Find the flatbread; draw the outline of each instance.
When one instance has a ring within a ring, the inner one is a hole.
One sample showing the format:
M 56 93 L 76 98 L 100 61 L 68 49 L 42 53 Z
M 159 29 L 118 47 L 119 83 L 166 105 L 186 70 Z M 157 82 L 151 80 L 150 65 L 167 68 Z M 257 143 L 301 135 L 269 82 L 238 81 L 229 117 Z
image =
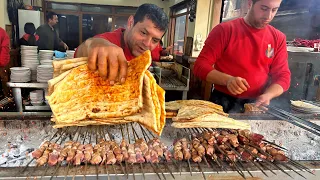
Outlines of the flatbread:
M 239 129 L 251 129 L 250 125 L 244 122 L 238 121 L 231 118 L 227 117 L 214 113 L 210 114 L 206 114 L 193 119 L 188 120 L 180 121 L 179 122 L 175 121 L 172 123 L 172 126 L 176 128 L 197 128 L 201 127 L 210 128 L 220 128 Z
M 180 108 L 176 117 L 172 118 L 173 121 L 188 120 L 196 118 L 206 114 L 219 113 L 220 113 L 219 111 L 213 108 L 200 106 L 184 106 Z M 227 116 L 226 114 L 225 116 Z
M 291 104 L 294 106 L 301 108 L 308 109 L 316 110 L 320 110 L 320 107 L 306 102 L 301 101 L 297 101 L 291 100 Z
M 176 100 L 178 101 L 174 101 L 166 102 L 166 107 L 164 109 L 173 111 L 178 110 L 183 106 L 202 106 L 216 109 L 220 111 L 224 111 L 223 110 L 222 106 L 218 105 L 208 101 L 200 100 Z
M 80 57 L 82 58 L 77 58 L 62 60 L 56 61 L 58 60 L 53 61 L 53 64 L 52 62 L 54 70 L 60 70 L 63 65 L 76 63 L 83 62 L 87 62 L 87 57 Z
M 157 87 L 157 84 L 154 84 L 155 80 L 152 75 L 147 72 L 149 71 L 147 71 L 144 77 L 143 96 L 143 108 L 141 112 L 130 116 L 123 117 L 125 121 L 126 120 L 140 123 L 142 125 L 153 132 L 158 135 L 161 135 L 163 129 L 165 124 L 165 119 L 164 100 L 165 92 L 161 87 Z
M 142 92 L 143 81 L 144 75 L 151 62 L 151 58 L 150 51 L 147 51 L 140 56 L 132 60 L 128 64 L 128 75 L 125 84 L 116 84 L 113 86 L 108 85 L 107 82 L 100 77 L 98 72 L 89 71 L 87 65 L 82 65 L 71 70 L 71 71 L 60 83 L 55 85 L 54 92 L 47 98 L 57 122 L 63 124 L 74 123 L 86 119 L 101 119 L 123 117 L 132 115 L 141 111 L 143 105 Z
M 158 128 L 159 130 L 158 135 L 161 135 L 162 131 L 163 130 L 166 123 L 166 119 L 165 102 L 165 90 L 161 88 L 158 84 L 156 84 L 158 97 L 159 98 L 160 108 L 161 109 L 160 114 L 160 127 Z

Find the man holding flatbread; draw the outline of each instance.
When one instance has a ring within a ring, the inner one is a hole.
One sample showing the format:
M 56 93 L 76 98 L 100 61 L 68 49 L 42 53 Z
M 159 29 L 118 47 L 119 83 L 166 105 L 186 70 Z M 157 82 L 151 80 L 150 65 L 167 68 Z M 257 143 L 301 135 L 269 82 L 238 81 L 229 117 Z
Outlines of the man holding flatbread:
M 87 40 L 78 47 L 76 53 L 75 57 L 88 57 L 88 66 L 90 70 L 98 70 L 101 77 L 105 78 L 109 83 L 110 85 L 114 85 L 118 81 L 124 83 L 126 79 L 127 69 L 127 62 L 140 55 L 147 50 L 154 50 L 167 30 L 169 21 L 168 17 L 162 9 L 155 5 L 151 4 L 142 4 L 137 10 L 134 16 L 129 16 L 126 29 L 118 29 L 113 32 L 107 32 L 96 36 Z
M 249 0 L 249 9 L 247 14 L 244 18 L 240 18 L 217 25 L 210 33 L 201 52 L 194 65 L 194 74 L 202 79 L 214 84 L 214 89 L 211 94 L 211 101 L 215 103 L 223 106 L 225 112 L 243 112 L 245 103 L 255 102 L 256 106 L 265 105 L 269 105 L 271 99 L 281 95 L 285 91 L 287 91 L 290 85 L 290 71 L 288 67 L 288 55 L 286 45 L 286 37 L 282 32 L 269 25 L 276 14 L 281 4 L 281 0 Z

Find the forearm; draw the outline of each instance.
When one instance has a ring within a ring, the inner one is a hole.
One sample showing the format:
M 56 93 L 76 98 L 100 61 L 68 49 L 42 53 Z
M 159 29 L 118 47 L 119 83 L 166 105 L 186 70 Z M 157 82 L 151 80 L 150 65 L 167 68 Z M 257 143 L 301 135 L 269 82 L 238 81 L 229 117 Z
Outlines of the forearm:
M 284 91 L 282 87 L 283 86 L 281 86 L 278 84 L 271 84 L 266 90 L 263 94 L 264 94 L 268 95 L 272 99 L 281 95 Z
M 65 44 L 60 38 L 60 42 L 59 45 L 62 46 Z
M 223 73 L 215 69 L 211 71 L 210 71 L 206 78 L 206 81 L 211 83 L 219 85 L 226 86 L 229 79 L 233 77 L 232 76 L 225 73 Z

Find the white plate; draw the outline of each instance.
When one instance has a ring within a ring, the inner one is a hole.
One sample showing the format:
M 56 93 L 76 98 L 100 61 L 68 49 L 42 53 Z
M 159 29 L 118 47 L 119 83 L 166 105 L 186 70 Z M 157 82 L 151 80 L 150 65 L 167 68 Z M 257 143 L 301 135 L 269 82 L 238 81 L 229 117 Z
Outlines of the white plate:
M 36 49 L 39 47 L 37 46 L 31 46 L 21 45 L 21 48 Z
M 34 106 L 39 106 L 43 104 L 43 102 L 32 102 L 30 103 Z
M 294 52 L 313 52 L 314 50 L 314 48 L 303 47 L 299 47 L 289 46 L 287 47 L 287 51 Z
M 9 69 L 12 71 L 29 71 L 30 69 L 26 67 L 13 67 Z

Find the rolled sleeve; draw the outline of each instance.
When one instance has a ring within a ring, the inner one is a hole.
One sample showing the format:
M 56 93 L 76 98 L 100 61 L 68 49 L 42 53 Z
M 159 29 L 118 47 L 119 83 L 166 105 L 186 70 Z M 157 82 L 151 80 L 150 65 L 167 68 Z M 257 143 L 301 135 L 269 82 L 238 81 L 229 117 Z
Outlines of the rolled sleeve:
M 291 80 L 291 73 L 289 69 L 288 62 L 288 54 L 286 44 L 286 38 L 284 34 L 280 41 L 279 48 L 278 52 L 277 52 L 273 61 L 270 68 L 270 74 L 272 82 L 272 84 L 278 84 L 282 87 L 284 91 L 287 91 L 289 89 Z
M 214 70 L 214 65 L 216 61 L 220 59 L 225 49 L 227 40 L 222 26 L 218 25 L 211 31 L 207 39 L 203 48 L 195 62 L 194 69 L 194 75 L 198 77 L 203 80 L 206 80 L 208 74 L 213 70 Z
M 10 47 L 9 49 L 10 40 L 8 36 L 4 30 L 1 30 L 0 33 L 0 39 L 1 43 L 0 52 L 0 67 L 4 67 L 5 66 L 9 63 L 10 59 Z

